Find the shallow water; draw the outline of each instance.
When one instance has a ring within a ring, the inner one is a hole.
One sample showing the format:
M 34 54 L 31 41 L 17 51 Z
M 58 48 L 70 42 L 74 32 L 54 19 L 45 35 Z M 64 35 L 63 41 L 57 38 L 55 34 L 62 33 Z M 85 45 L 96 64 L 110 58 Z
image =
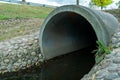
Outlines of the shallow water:
M 7 74 L 1 75 L 1 79 L 0 80 L 80 80 L 84 75 L 88 73 L 93 66 L 95 62 L 94 59 L 94 54 L 92 53 L 90 53 L 92 49 L 88 48 L 86 49 L 81 50 L 74 52 L 73 52 L 69 54 L 57 57 L 48 61 L 45 61 L 42 66 L 33 66 L 27 69 L 21 70 L 17 72 L 5 73 Z

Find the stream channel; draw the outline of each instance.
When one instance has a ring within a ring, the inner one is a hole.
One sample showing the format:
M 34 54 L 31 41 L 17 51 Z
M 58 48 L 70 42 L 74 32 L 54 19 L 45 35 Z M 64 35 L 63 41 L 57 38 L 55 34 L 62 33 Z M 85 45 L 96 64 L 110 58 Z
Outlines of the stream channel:
M 72 52 L 68 54 L 64 55 L 51 59 L 47 61 L 43 61 L 45 62 L 41 64 L 43 65 L 37 66 L 33 66 L 29 68 L 22 70 L 20 70 L 16 72 L 12 72 L 6 73 L 2 75 L 0 75 L 1 79 L 0 80 L 80 80 L 83 76 L 89 72 L 94 65 L 95 64 L 94 55 L 95 54 L 91 53 L 93 49 L 92 50 L 90 46 L 89 48 L 86 48 L 78 51 Z

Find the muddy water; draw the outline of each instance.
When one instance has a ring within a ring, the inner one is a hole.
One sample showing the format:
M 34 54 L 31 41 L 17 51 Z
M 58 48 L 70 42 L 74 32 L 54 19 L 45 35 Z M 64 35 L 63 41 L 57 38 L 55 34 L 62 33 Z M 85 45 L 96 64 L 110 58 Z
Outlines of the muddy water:
M 23 70 L 21 70 L 17 72 L 7 73 L 3 75 L 2 75 L 0 80 L 80 80 L 84 75 L 88 73 L 93 66 L 95 62 L 94 61 L 94 54 L 92 53 L 90 53 L 92 49 L 88 48 L 81 50 L 74 52 L 73 52 L 69 54 L 57 57 L 48 61 L 45 61 L 42 66 L 32 66 L 31 68 Z

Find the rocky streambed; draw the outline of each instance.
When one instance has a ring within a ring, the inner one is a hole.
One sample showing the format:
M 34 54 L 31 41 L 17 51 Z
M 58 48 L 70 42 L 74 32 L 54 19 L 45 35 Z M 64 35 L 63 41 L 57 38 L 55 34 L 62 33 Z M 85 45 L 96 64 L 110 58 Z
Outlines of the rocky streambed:
M 42 56 L 40 52 L 40 48 L 38 44 L 38 32 L 35 33 L 31 35 L 27 35 L 23 37 L 18 37 L 2 42 L 0 42 L 0 61 L 1 61 L 0 65 L 0 69 L 1 79 L 5 80 L 9 80 L 11 78 L 13 80 L 13 79 L 17 80 L 18 79 L 22 80 L 24 76 L 24 79 L 27 80 L 43 80 L 39 78 L 43 77 L 42 76 L 42 74 L 38 74 L 40 71 L 41 73 L 41 62 L 43 61 Z M 110 44 L 112 48 L 111 53 L 112 54 L 107 55 L 100 63 L 95 65 L 90 71 L 89 73 L 84 76 L 81 80 L 120 80 L 120 46 L 120 30 L 118 30 L 113 36 L 111 40 L 111 44 Z M 5 78 L 8 77 L 9 79 Z M 11 77 L 12 76 L 14 77 Z
M 2 41 L 0 43 L 0 62 L 0 79 L 7 80 L 42 80 L 42 74 L 38 74 L 42 69 L 41 62 L 42 64 L 43 60 L 42 56 L 40 52 L 40 48 L 38 44 L 38 37 L 39 32 L 36 32 L 28 35 L 16 37 L 8 40 Z M 95 64 L 93 68 L 91 69 L 89 73 L 84 76 L 81 80 L 120 80 L 120 30 L 118 30 L 113 36 L 111 40 L 111 44 L 110 44 L 112 48 L 111 50 L 111 54 L 107 55 L 99 64 Z
M 42 61 L 42 57 L 40 52 L 40 48 L 38 44 L 38 32 L 35 33 L 31 35 L 26 35 L 23 37 L 24 36 L 18 37 L 16 37 L 12 39 L 1 42 L 0 43 L 0 72 L 1 74 L 7 72 L 18 71 L 19 69 L 23 69 L 27 67 L 29 67 L 34 64 L 40 61 Z
M 111 44 L 110 45 L 112 49 L 110 54 L 105 56 L 105 57 L 100 63 L 95 65 L 88 74 L 87 74 L 80 80 L 120 80 L 120 29 L 118 29 L 118 30 L 113 36 L 111 40 Z

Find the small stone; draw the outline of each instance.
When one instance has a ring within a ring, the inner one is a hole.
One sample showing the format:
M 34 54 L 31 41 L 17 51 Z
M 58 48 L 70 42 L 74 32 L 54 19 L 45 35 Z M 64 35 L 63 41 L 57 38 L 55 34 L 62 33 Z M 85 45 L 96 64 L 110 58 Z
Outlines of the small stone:
M 23 56 L 19 54 L 18 53 L 17 57 L 20 58 Z
M 118 32 L 114 35 L 120 35 L 120 32 Z
M 38 36 L 35 36 L 34 39 L 37 40 L 38 40 Z
M 31 64 L 31 60 L 28 60 L 28 64 Z
M 96 72 L 96 77 L 97 79 L 101 79 L 102 78 L 108 74 L 108 71 L 107 71 L 103 69 L 104 70 L 100 70 Z M 103 73 L 104 73 L 104 74 L 103 75 Z
M 27 49 L 29 47 L 27 46 L 23 46 L 24 49 Z
M 8 54 L 11 55 L 15 56 L 17 51 L 13 51 Z
M 113 57 L 115 54 L 115 52 L 112 52 L 104 57 L 107 59 L 113 58 Z
M 14 65 L 14 71 L 18 71 L 19 67 L 16 65 Z
M 115 56 L 120 57 L 120 52 L 117 52 Z
M 38 43 L 38 40 L 34 40 L 35 43 Z
M 112 38 L 112 43 L 114 44 L 118 42 L 116 38 Z
M 112 64 L 107 67 L 109 72 L 116 72 L 118 67 L 117 64 L 112 63 Z
M 39 54 L 39 58 L 42 58 L 42 54 Z
M 21 63 L 23 61 L 20 59 L 18 59 L 18 62 Z
M 116 58 L 114 58 L 113 61 L 113 63 L 120 64 L 120 57 Z
M 26 40 L 28 39 L 24 38 L 21 40 L 25 43 L 28 41 Z
M 6 57 L 10 54 L 7 53 L 3 53 L 3 56 Z
M 26 62 L 22 62 L 22 66 L 26 66 L 27 63 Z
M 35 57 L 34 60 L 35 62 L 38 61 L 38 57 Z
M 120 80 L 120 78 L 115 78 L 117 79 L 113 79 L 116 80 Z
M 30 42 L 26 43 L 30 46 L 33 45 L 33 42 L 28 41 Z
M 14 46 L 14 48 L 15 50 L 19 49 L 19 46 Z
M 12 65 L 16 66 L 20 66 L 20 63 L 17 63 L 17 62 Z
M 0 70 L 6 70 L 7 69 L 6 66 L 2 66 L 1 65 Z
M 120 47 L 120 42 L 116 44 L 117 49 L 119 47 Z
M 8 52 L 12 52 L 12 49 L 10 48 L 9 47 Z
M 116 73 L 110 73 L 105 76 L 105 80 L 114 80 L 114 79 L 119 77 L 120 76 Z
M 20 44 L 22 43 L 22 40 L 18 40 L 17 43 Z
M 27 54 L 28 53 L 26 49 L 23 50 L 23 51 L 26 56 Z
M 25 45 L 25 43 L 21 43 L 20 46 L 24 47 Z
M 114 37 L 116 38 L 120 38 L 120 32 L 119 32 L 115 34 Z
M 5 59 L 4 61 L 5 63 L 9 63 L 11 61 L 9 59 Z
M 33 48 L 30 46 L 28 46 L 28 49 L 31 50 Z
M 38 60 L 41 62 L 43 62 L 45 60 L 41 58 L 41 59 Z
M 37 54 L 34 52 L 32 52 L 31 55 L 34 56 Z

